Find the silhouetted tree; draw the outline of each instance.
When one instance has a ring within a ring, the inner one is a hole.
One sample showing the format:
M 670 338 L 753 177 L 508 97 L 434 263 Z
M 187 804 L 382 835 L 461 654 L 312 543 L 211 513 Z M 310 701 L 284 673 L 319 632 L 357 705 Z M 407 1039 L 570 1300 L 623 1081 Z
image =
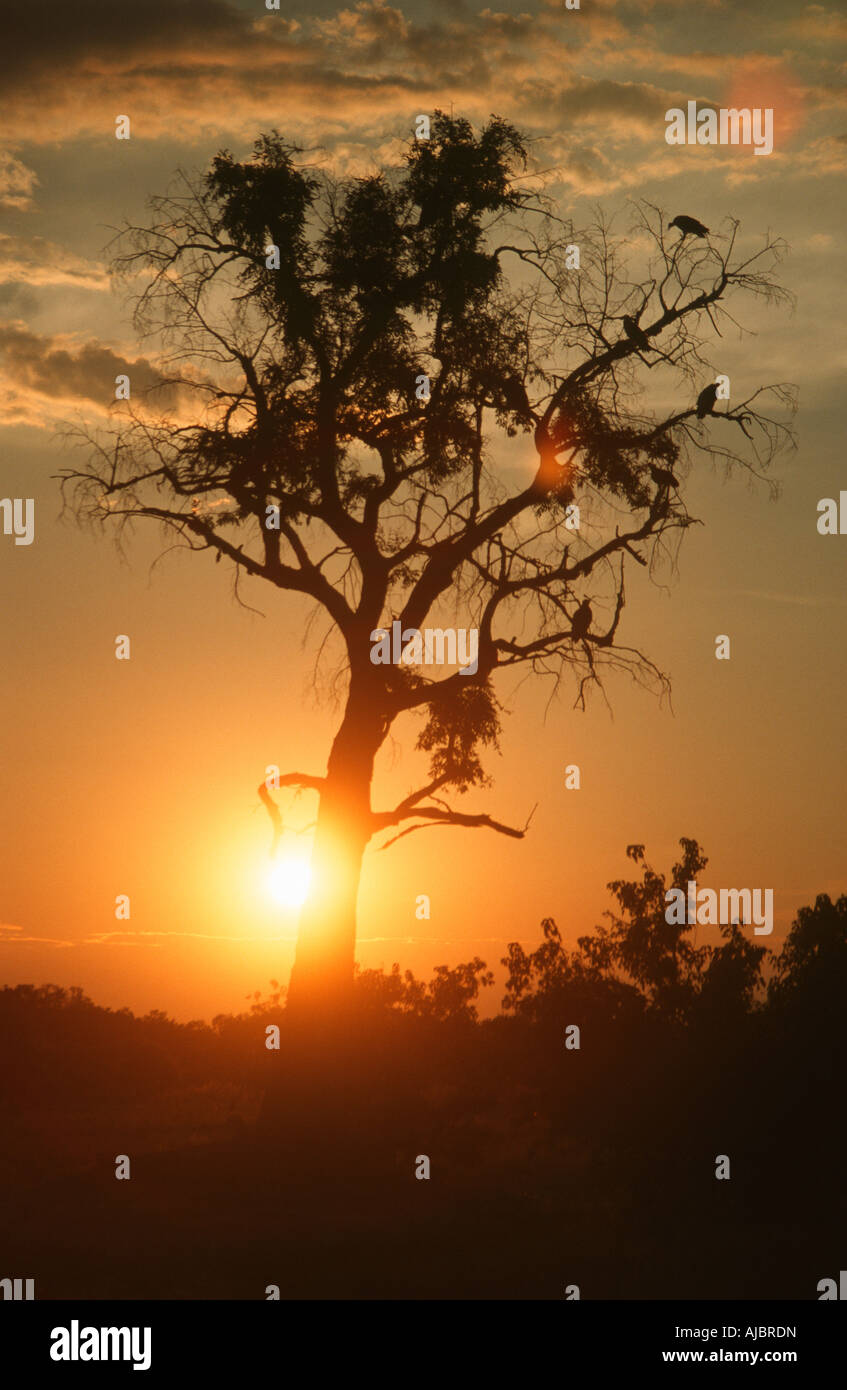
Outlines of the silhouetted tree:
M 608 885 L 620 909 L 608 911 L 594 933 L 579 937 L 575 951 L 564 948 L 558 926 L 549 918 L 542 923 L 544 941 L 533 953 L 525 953 L 519 943 L 511 943 L 503 962 L 509 969 L 504 1009 L 536 1018 L 564 1003 L 601 1006 L 607 1017 L 635 1015 L 638 1011 L 633 995 L 652 1013 L 670 1022 L 688 1024 L 703 1009 L 725 1018 L 749 1012 L 762 979 L 762 963 L 768 949 L 753 943 L 736 922 L 719 927 L 724 945 L 695 944 L 696 926 L 667 922 L 666 892 L 670 887 L 684 890 L 708 864 L 696 840 L 681 838 L 682 856 L 672 868 L 669 881 L 645 862 L 643 845 L 628 845 L 626 855 L 642 867 L 641 879 L 612 881 Z
M 505 995 L 502 1002 L 503 1012 L 536 1021 L 547 1018 L 559 1021 L 576 1010 L 583 1019 L 589 1010 L 608 1019 L 636 1015 L 643 1010 L 644 1000 L 635 985 L 616 979 L 610 971 L 591 959 L 581 944 L 570 952 L 563 944 L 560 930 L 552 918 L 542 921 L 543 942 L 533 951 L 527 953 L 519 943 L 512 941 L 502 962 L 508 969 Z
M 356 968 L 355 987 L 358 1000 L 368 1009 L 387 1010 L 411 1017 L 441 1022 L 451 1021 L 478 1022 L 478 1012 L 475 1002 L 481 989 L 493 985 L 494 976 L 480 957 L 453 967 L 436 966 L 430 982 L 419 980 L 408 968 L 401 976 L 399 964 L 395 963 L 389 974 L 381 970 Z
M 641 880 L 615 880 L 608 885 L 621 910 L 605 912 L 606 922 L 598 926 L 595 935 L 579 938 L 580 946 L 595 965 L 605 971 L 620 971 L 642 990 L 650 1006 L 668 1018 L 682 1020 L 689 1014 L 709 958 L 709 947 L 694 945 L 694 930 L 690 925 L 669 923 L 666 919 L 667 904 L 665 895 L 668 888 L 683 888 L 708 864 L 696 841 L 683 838 L 680 842 L 683 852 L 680 861 L 673 865 L 669 882 L 646 863 L 644 845 L 627 846 L 627 856 L 643 867 Z
M 125 229 L 115 265 L 138 289 L 135 324 L 160 343 L 180 411 L 157 417 L 151 400 L 120 407 L 115 432 L 95 438 L 85 468 L 65 470 L 81 515 L 106 523 L 157 520 L 189 547 L 229 561 L 238 580 L 250 576 L 315 600 L 338 638 L 346 705 L 323 772 L 288 771 L 279 783 L 318 795 L 312 891 L 303 911 L 290 998 L 310 1001 L 348 991 L 353 973 L 356 901 L 363 850 L 375 836 L 398 837 L 428 826 L 484 827 L 518 838 L 527 828 L 457 809 L 451 797 L 487 783 L 481 753 L 497 746 L 500 710 L 492 681 L 503 668 L 576 679 L 576 702 L 611 667 L 661 692 L 667 679 L 640 651 L 621 642 L 626 560 L 651 567 L 693 519 L 655 474 L 679 476 L 686 458 L 701 452 L 761 473 L 788 435 L 786 423 L 768 412 L 768 390 L 779 415 L 791 400 L 785 387 L 763 388 L 702 424 L 695 395 L 710 367 L 704 349 L 735 296 L 786 297 L 771 278 L 783 244 L 766 238 L 760 249 L 738 255 L 736 222 L 704 248 L 666 233 L 661 212 L 645 204 L 636 213 L 638 238 L 649 250 L 641 266 L 603 224 L 575 231 L 534 191 L 521 134 L 495 117 L 476 135 L 467 121 L 438 113 L 429 140 L 411 141 L 403 166 L 338 183 L 275 133 L 262 136 L 246 161 L 220 152 L 206 175 L 154 200 L 150 225 Z M 478 670 L 472 675 L 373 663 L 371 633 L 397 619 L 404 633 L 460 615 L 461 626 L 479 628 Z M 390 808 L 372 809 L 370 791 L 375 759 L 395 722 L 411 712 L 424 716 L 415 747 L 430 754 L 430 776 Z M 658 418 L 644 410 L 644 372 L 659 364 L 675 379 L 679 408 Z M 520 437 L 533 468 L 515 484 L 495 451 L 505 436 Z M 658 355 L 649 363 L 622 325 L 633 318 Z M 280 813 L 264 786 L 261 792 L 279 834 Z
M 842 1018 L 847 987 L 847 895 L 842 895 L 833 903 L 828 894 L 819 894 L 813 906 L 805 906 L 799 910 L 775 964 L 775 971 L 769 985 L 769 999 L 775 1006 L 804 1009 L 813 1018 L 823 1013 L 829 1019 L 835 1016 Z

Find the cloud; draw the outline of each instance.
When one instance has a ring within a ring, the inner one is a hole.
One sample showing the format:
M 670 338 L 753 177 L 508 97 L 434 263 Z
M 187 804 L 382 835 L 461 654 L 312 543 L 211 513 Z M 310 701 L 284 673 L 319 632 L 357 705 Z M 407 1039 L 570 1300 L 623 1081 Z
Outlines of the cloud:
M 24 930 L 21 926 L 12 924 L 0 924 L 0 944 L 31 944 L 61 948 L 93 946 L 134 945 L 160 945 L 165 938 L 174 938 L 207 941 L 233 942 L 241 944 L 255 943 L 260 944 L 279 942 L 294 944 L 297 939 L 296 933 L 288 934 L 248 936 L 177 931 L 134 931 L 130 930 L 94 933 L 76 941 L 23 934 Z
M 36 174 L 8 151 L 0 151 L 0 207 L 16 210 L 30 210 L 33 206 L 33 191 L 38 182 Z
M 814 176 L 824 176 L 830 174 L 842 174 L 847 168 L 847 133 L 836 135 L 824 136 L 810 144 L 804 155 L 804 171 Z
M 104 25 L 101 0 L 77 0 L 72 8 L 62 8 L 46 44 L 39 12 L 20 14 L 5 77 L 5 125 L 19 141 L 49 141 L 77 134 L 113 139 L 117 114 L 130 115 L 133 139 L 230 133 L 246 135 L 272 124 L 297 128 L 319 120 L 322 139 L 350 133 L 351 123 L 384 130 L 392 125 L 408 127 L 417 111 L 448 104 L 483 119 L 498 104 L 528 112 L 549 128 L 550 113 L 584 123 L 618 117 L 636 123 L 655 120 L 670 99 L 648 83 L 631 80 L 637 46 L 641 65 L 653 63 L 658 52 L 630 16 L 629 29 L 605 6 L 590 21 L 544 8 L 516 13 L 452 6 L 443 18 L 376 0 L 363 0 L 326 18 L 313 16 L 300 25 L 275 14 L 252 15 L 221 0 L 209 0 L 200 10 L 192 0 L 151 0 L 129 7 Z M 703 56 L 698 71 L 721 72 L 721 58 Z M 628 75 L 616 81 L 605 76 L 611 62 Z M 669 66 L 684 69 L 686 60 L 671 57 Z
M 0 944 L 29 944 L 48 945 L 63 948 L 73 946 L 74 942 L 66 940 L 53 938 L 32 936 L 23 934 L 24 929 L 20 925 L 8 924 L 0 924 Z
M 175 130 L 221 124 L 228 114 L 228 98 L 243 93 L 244 105 L 257 115 L 257 104 L 265 103 L 265 114 L 274 109 L 274 86 L 277 95 L 287 56 L 284 43 L 300 26 L 281 15 L 260 11 L 261 18 L 222 0 L 146 0 L 116 10 L 99 0 L 74 0 L 74 5 L 51 4 L 47 33 L 43 7 L 19 6 L 6 28 L 0 71 L 4 92 L 4 128 L 16 142 L 53 141 L 81 133 L 114 137 L 114 119 L 121 113 L 135 118 L 133 134 L 173 136 Z M 251 85 L 257 83 L 256 100 L 251 99 Z
M 838 596 L 820 595 L 804 595 L 754 590 L 738 590 L 738 594 L 743 597 L 759 599 L 764 601 L 789 604 L 795 606 L 816 607 L 843 606 L 847 603 L 847 599 Z
M 118 945 L 159 944 L 159 939 L 172 938 L 243 943 L 297 942 L 297 933 L 290 934 L 250 936 L 174 931 L 130 931 L 126 930 L 91 934 L 78 944 L 85 945 Z
M 124 374 L 130 376 L 133 404 L 143 406 L 145 398 L 158 409 L 174 409 L 182 402 L 184 392 L 179 383 L 162 384 L 161 374 L 154 363 L 145 357 L 131 358 L 95 340 L 80 343 L 71 335 L 43 335 L 35 332 L 19 321 L 0 323 L 0 361 L 3 367 L 3 378 L 0 384 L 0 424 L 47 427 L 64 418 L 74 409 L 106 416 L 114 402 L 115 377 Z
M 222 0 L 205 0 L 201 7 L 193 0 L 144 0 L 117 10 L 103 0 L 75 0 L 74 5 L 53 2 L 46 7 L 20 5 L 6 24 L 6 41 L 0 61 L 0 75 L 7 84 L 20 87 L 41 80 L 48 71 L 61 70 L 72 80 L 77 72 L 123 72 L 192 53 L 197 60 L 260 46 L 264 39 L 252 14 Z M 298 26 L 280 15 L 266 18 L 276 34 L 290 33 Z
M 384 0 L 362 0 L 352 9 L 343 9 L 328 19 L 316 19 L 314 25 L 315 32 L 325 38 L 335 41 L 336 39 L 364 47 L 371 58 L 377 60 L 385 55 L 392 45 L 407 38 L 411 25 L 400 10 L 387 4 Z
M 786 23 L 787 30 L 804 43 L 815 42 L 829 43 L 835 40 L 847 40 L 847 16 L 837 11 L 818 4 L 806 5 L 802 13 L 795 13 Z
M 0 233 L 0 283 L 24 283 L 33 287 L 62 285 L 100 291 L 109 289 L 109 277 L 104 267 L 94 264 L 41 237 L 20 237 Z
M 687 98 L 647 83 L 578 77 L 568 81 L 528 81 L 515 94 L 519 109 L 536 121 L 545 120 L 548 127 L 552 120 L 569 128 L 575 126 L 594 126 L 607 139 L 616 135 L 628 138 L 635 134 L 645 135 L 652 141 L 664 143 L 665 113 L 669 107 L 681 104 Z
M 104 0 L 77 0 L 73 7 L 59 6 L 46 43 L 40 10 L 19 10 L 6 60 L 4 123 L 18 144 L 82 137 L 113 141 L 116 115 L 130 116 L 133 138 L 115 148 L 130 177 L 135 141 L 161 138 L 200 141 L 249 140 L 274 125 L 306 146 L 318 146 L 341 172 L 358 174 L 373 166 L 373 150 L 394 135 L 409 133 L 416 113 L 450 106 L 478 122 L 497 110 L 537 133 L 571 146 L 577 136 L 586 149 L 574 166 L 586 177 L 589 196 L 632 186 L 650 173 L 645 162 L 648 147 L 660 178 L 679 171 L 664 156 L 664 112 L 695 97 L 720 104 L 724 86 L 736 80 L 757 18 L 722 11 L 717 32 L 710 4 L 683 22 L 663 0 L 592 0 L 591 16 L 563 11 L 561 0 L 512 13 L 489 7 L 474 12 L 464 2 L 421 7 L 370 0 L 340 8 L 333 16 L 305 15 L 301 24 L 273 11 L 240 9 L 225 0 L 144 0 L 103 20 Z M 841 78 L 825 45 L 813 45 L 788 74 L 798 93 L 814 93 L 821 121 L 841 90 Z M 755 55 L 755 68 L 766 73 L 785 62 L 785 50 Z M 811 7 L 818 26 L 830 23 L 830 11 Z M 794 11 L 777 2 L 780 29 Z M 725 165 L 717 177 L 732 180 L 737 172 Z M 563 182 L 577 187 L 571 171 Z M 791 157 L 800 166 L 804 151 Z

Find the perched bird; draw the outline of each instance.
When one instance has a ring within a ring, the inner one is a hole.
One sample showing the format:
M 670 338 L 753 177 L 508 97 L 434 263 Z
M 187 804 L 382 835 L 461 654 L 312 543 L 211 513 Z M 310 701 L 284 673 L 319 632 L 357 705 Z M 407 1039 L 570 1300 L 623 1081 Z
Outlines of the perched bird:
M 589 601 L 585 599 L 580 604 L 571 620 L 572 624 L 571 636 L 575 639 L 584 639 L 590 630 L 592 619 L 592 612 Z
M 697 418 L 702 419 L 712 412 L 717 400 L 718 387 L 716 383 L 711 383 L 699 393 L 697 400 Z
M 649 467 L 650 476 L 657 487 L 662 488 L 679 487 L 678 481 L 674 475 L 670 470 L 659 468 L 651 464 Z
M 637 346 L 643 350 L 649 349 L 650 345 L 649 340 L 645 332 L 641 329 L 636 321 L 630 315 L 624 315 L 622 320 L 625 333 L 628 338 Z
M 510 373 L 504 379 L 502 385 L 502 393 L 506 404 L 515 414 L 525 417 L 530 415 L 530 407 L 526 391 L 522 381 L 516 374 Z
M 697 236 L 704 237 L 708 234 L 709 230 L 706 226 L 696 219 L 686 215 L 678 215 L 669 224 L 670 227 L 677 227 L 682 233 L 683 237 L 688 234 Z

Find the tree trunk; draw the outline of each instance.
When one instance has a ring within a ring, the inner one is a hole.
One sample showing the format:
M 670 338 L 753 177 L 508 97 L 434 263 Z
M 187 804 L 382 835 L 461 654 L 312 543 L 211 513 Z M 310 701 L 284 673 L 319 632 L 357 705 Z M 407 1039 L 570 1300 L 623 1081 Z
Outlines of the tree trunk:
M 300 916 L 296 955 L 289 985 L 289 1008 L 312 1007 L 322 998 L 341 1001 L 349 991 L 353 977 L 356 931 L 356 908 L 363 853 L 370 835 L 366 817 L 358 815 L 350 797 L 329 783 L 322 794 L 312 855 L 310 892 Z
M 295 963 L 291 974 L 278 1061 L 265 1092 L 258 1125 L 264 1141 L 278 1145 L 283 1161 L 306 1171 L 337 1171 L 338 1155 L 360 1129 L 363 1095 L 373 1084 L 373 1069 L 363 1065 L 361 1048 L 367 1044 L 352 1021 L 352 1002 L 356 936 L 356 909 L 363 854 L 372 833 L 370 789 L 375 757 L 389 726 L 383 710 L 384 690 L 376 686 L 370 670 L 353 674 L 344 717 L 333 744 L 321 794 L 312 859 L 312 881 L 300 920 Z
M 356 906 L 364 851 L 371 836 L 370 788 L 375 756 L 385 736 L 386 724 L 377 704 L 372 683 L 362 680 L 352 683 L 344 718 L 334 741 L 328 764 L 327 779 L 321 794 L 313 851 L 310 892 L 301 914 L 295 962 L 289 983 L 288 1008 L 294 1014 L 313 1017 L 343 1010 L 351 995 L 356 944 Z

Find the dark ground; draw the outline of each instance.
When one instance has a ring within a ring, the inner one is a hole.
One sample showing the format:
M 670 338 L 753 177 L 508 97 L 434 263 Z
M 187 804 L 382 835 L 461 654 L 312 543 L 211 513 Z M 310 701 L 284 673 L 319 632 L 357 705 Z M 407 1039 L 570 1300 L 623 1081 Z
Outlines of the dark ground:
M 816 1283 L 844 1265 L 847 1204 L 843 1187 L 844 1129 L 840 1057 L 818 1037 L 797 1070 L 797 1043 L 761 1026 L 719 1044 L 658 1029 L 607 1028 L 602 1048 L 591 1048 L 591 1026 L 579 1052 L 564 1050 L 561 1028 L 502 1019 L 486 1024 L 392 1020 L 326 1047 L 335 1060 L 335 1086 L 325 1060 L 286 1080 L 286 1035 L 280 1053 L 263 1050 L 265 1016 L 243 1017 L 244 1056 L 224 1030 L 206 1055 L 199 1032 L 189 1039 L 207 1076 L 146 1079 L 152 1036 L 177 1027 L 159 1022 L 135 1054 L 125 1041 L 140 1030 L 91 1006 L 79 1017 L 124 1035 L 112 1076 L 82 1079 L 68 1064 L 47 1102 L 33 1107 L 31 1088 L 7 1106 L 0 1160 L 4 1198 L 0 1218 L 1 1274 L 35 1277 L 37 1298 L 264 1298 L 267 1284 L 278 1284 L 281 1298 L 563 1298 L 566 1285 L 578 1283 L 583 1299 L 817 1298 Z M 58 1006 L 30 1001 L 39 1024 L 40 1053 L 18 1046 L 15 1075 L 45 1089 L 45 1017 Z M 730 1154 L 731 1180 L 715 1181 L 716 1154 Z M 130 1155 L 131 1180 L 115 1180 L 115 1157 Z M 431 1158 L 430 1180 L 414 1177 L 418 1154 Z

